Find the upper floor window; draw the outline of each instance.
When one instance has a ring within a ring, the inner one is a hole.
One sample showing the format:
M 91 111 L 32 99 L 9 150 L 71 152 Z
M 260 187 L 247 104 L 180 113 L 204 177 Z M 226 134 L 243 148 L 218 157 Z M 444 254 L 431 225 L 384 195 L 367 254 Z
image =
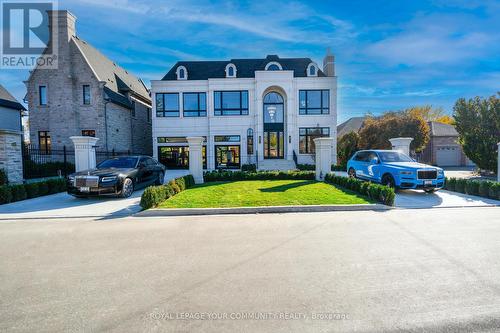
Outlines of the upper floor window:
M 227 115 L 248 115 L 249 111 L 248 106 L 248 91 L 214 91 L 214 113 L 216 116 Z
M 271 62 L 267 64 L 265 68 L 266 71 L 277 71 L 282 70 L 282 66 L 277 62 Z
M 180 114 L 179 109 L 179 93 L 156 93 L 156 117 L 179 117 Z
M 176 71 L 178 81 L 179 80 L 187 80 L 187 75 L 188 75 L 186 67 L 182 66 L 179 66 Z
M 184 117 L 199 117 L 207 115 L 206 110 L 206 92 L 199 92 L 201 93 L 195 92 L 197 93 L 183 93 L 183 113 Z
M 91 96 L 90 85 L 84 85 L 82 86 L 83 98 L 83 104 L 86 105 L 90 105 L 91 101 Z
M 81 133 L 82 131 L 82 136 L 95 137 L 95 130 L 82 130 Z
M 329 90 L 299 90 L 299 115 L 310 115 L 329 114 Z
M 39 86 L 39 105 L 47 105 L 47 87 L 45 86 Z
M 317 76 L 317 65 L 314 63 L 310 63 L 307 68 L 307 76 Z
M 233 64 L 231 63 L 227 65 L 225 70 L 226 72 L 226 77 L 236 77 L 236 66 Z
M 217 142 L 240 142 L 240 136 L 238 135 L 224 135 L 220 136 L 216 135 L 215 137 L 214 135 L 214 141 Z

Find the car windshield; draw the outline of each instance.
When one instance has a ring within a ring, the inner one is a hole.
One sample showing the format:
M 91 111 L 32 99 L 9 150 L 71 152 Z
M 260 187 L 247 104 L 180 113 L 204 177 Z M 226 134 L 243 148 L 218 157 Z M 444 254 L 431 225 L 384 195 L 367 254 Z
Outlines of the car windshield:
M 117 157 L 119 158 L 114 158 L 106 160 L 102 162 L 97 165 L 97 168 L 135 168 L 135 167 L 137 163 L 137 158 L 133 157 Z
M 390 151 L 392 152 L 378 152 L 380 158 L 382 162 L 388 163 L 393 162 L 413 162 L 413 160 L 408 156 L 402 153 L 394 151 L 395 152 Z

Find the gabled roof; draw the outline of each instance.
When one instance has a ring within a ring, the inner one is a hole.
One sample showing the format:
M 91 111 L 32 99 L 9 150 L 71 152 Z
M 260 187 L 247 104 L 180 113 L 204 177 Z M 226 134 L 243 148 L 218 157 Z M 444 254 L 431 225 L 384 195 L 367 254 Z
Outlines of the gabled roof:
M 452 125 L 442 123 L 433 121 L 432 120 L 429 124 L 430 128 L 431 136 L 438 137 L 453 136 L 458 137 L 459 135 L 454 126 Z
M 358 132 L 363 126 L 365 119 L 365 117 L 353 117 L 337 126 L 337 137 L 342 137 L 342 136 L 351 132 Z
M 265 66 L 270 62 L 279 62 L 283 70 L 294 70 L 294 77 L 307 77 L 307 68 L 309 64 L 313 62 L 310 58 L 280 58 L 276 55 L 269 55 L 265 58 L 261 59 L 233 59 L 226 61 L 180 61 L 176 63 L 162 79 L 163 81 L 177 80 L 176 70 L 180 66 L 186 67 L 188 74 L 188 80 L 206 80 L 212 78 L 226 78 L 225 68 L 228 64 L 232 63 L 236 66 L 237 78 L 251 78 L 255 77 L 255 71 L 261 71 L 265 70 Z M 318 77 L 324 77 L 326 76 L 318 67 Z
M 124 100 L 120 97 L 127 98 L 126 94 L 130 92 L 140 97 L 146 101 L 151 101 L 149 92 L 142 80 L 141 80 L 129 72 L 112 61 L 91 45 L 77 37 L 75 35 L 72 39 L 81 51 L 96 75 L 98 80 L 105 82 L 105 87 L 116 94 L 107 94 L 113 101 L 113 97 L 117 97 L 120 101 Z
M 0 83 L 0 106 L 13 109 L 16 110 L 22 111 L 26 111 L 25 107 L 20 103 L 18 102 L 14 96 L 7 91 L 5 87 L 3 87 Z

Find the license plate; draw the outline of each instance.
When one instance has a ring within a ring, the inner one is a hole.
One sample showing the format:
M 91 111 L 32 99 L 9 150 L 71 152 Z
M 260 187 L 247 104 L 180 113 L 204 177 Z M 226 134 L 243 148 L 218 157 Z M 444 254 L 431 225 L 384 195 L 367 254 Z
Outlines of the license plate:
M 426 180 L 425 182 L 424 180 L 424 185 L 432 185 L 432 181 L 430 180 Z
M 80 187 L 79 190 L 81 192 L 90 192 L 90 187 Z

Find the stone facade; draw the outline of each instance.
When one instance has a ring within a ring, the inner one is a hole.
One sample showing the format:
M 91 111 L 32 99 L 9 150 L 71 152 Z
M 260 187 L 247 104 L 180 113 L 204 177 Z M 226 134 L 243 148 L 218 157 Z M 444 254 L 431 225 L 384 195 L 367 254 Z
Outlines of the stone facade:
M 22 183 L 23 179 L 22 156 L 22 147 L 21 145 L 22 131 L 0 130 L 0 169 L 3 169 L 6 173 L 10 184 L 11 183 Z
M 58 47 L 59 56 L 58 69 L 35 69 L 25 83 L 27 87 L 27 97 L 30 113 L 30 142 L 38 146 L 40 131 L 49 131 L 52 149 L 62 149 L 63 146 L 72 147 L 70 136 L 79 136 L 83 135 L 82 131 L 95 131 L 95 136 L 100 139 L 98 150 L 104 150 L 127 151 L 150 155 L 152 154 L 151 130 L 151 122 L 147 122 L 150 101 L 145 98 L 140 102 L 134 102 L 133 91 L 123 92 L 116 92 L 110 97 L 105 90 L 111 83 L 109 78 L 104 81 L 104 77 L 114 76 L 107 73 L 98 73 L 103 68 L 94 68 L 88 58 L 95 54 L 86 54 L 81 46 L 88 44 L 76 37 L 75 28 L 76 18 L 67 11 L 56 11 L 51 14 L 57 16 L 59 40 Z M 47 105 L 40 105 L 39 86 L 46 86 Z M 84 85 L 90 86 L 90 104 L 84 104 L 83 90 Z M 123 99 L 121 103 L 112 97 L 116 95 Z M 128 74 L 124 69 L 118 69 Z

